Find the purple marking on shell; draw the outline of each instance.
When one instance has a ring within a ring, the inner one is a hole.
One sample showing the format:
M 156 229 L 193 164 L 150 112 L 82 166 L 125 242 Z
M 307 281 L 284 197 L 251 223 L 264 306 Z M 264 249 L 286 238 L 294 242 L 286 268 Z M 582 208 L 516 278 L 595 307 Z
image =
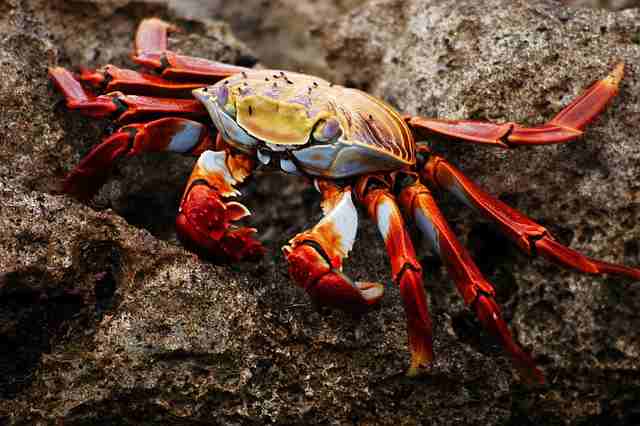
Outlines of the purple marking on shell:
M 245 87 L 240 87 L 238 91 L 239 96 L 248 96 L 254 93 L 251 87 L 249 87 L 243 86 Z
M 305 94 L 299 94 L 290 100 L 289 102 L 299 104 L 303 106 L 308 109 L 311 108 L 312 104 L 311 98 Z
M 228 98 L 229 93 L 228 88 L 229 87 L 222 85 L 224 86 L 219 86 L 216 93 L 216 99 L 219 105 L 223 107 L 226 105 Z
M 308 114 L 309 118 L 312 118 L 324 111 L 323 110 L 318 108 L 312 108 L 308 109 Z
M 272 98 L 277 99 L 280 95 L 280 90 L 277 86 L 273 86 L 268 89 L 268 90 L 264 92 L 264 95 Z

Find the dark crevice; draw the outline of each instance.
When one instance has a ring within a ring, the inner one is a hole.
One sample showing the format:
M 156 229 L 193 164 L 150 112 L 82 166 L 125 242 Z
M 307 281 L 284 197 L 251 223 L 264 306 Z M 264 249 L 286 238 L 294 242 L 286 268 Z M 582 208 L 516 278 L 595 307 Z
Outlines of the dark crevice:
M 44 271 L 35 269 L 10 272 L 4 275 L 0 287 L 0 398 L 7 399 L 14 398 L 31 384 L 43 354 L 51 352 L 51 342 L 53 337 L 64 329 L 63 324 L 76 316 L 84 306 L 82 295 L 74 289 L 55 284 L 53 278 Z

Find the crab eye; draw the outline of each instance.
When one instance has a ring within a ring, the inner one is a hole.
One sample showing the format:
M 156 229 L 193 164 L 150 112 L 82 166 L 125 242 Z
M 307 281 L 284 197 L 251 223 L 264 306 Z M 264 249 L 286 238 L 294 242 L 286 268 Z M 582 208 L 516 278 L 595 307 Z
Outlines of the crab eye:
M 316 127 L 313 133 L 313 138 L 318 141 L 324 142 L 338 138 L 342 133 L 339 122 L 335 118 L 331 118 L 320 122 Z

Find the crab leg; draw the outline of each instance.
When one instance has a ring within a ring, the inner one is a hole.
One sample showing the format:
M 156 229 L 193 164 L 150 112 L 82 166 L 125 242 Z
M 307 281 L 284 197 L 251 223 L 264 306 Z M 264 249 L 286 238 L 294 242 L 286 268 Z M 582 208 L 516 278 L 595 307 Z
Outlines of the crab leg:
M 304 289 L 316 302 L 349 311 L 361 311 L 378 302 L 383 295 L 384 288 L 380 283 L 362 282 L 354 282 L 342 272 L 342 264 L 351 249 L 354 242 L 358 223 L 357 212 L 353 203 L 350 188 L 340 188 L 326 181 L 316 181 L 316 185 L 323 197 L 322 205 L 325 216 L 316 226 L 295 236 L 283 250 L 289 264 L 289 273 L 296 284 Z
M 537 145 L 563 143 L 576 139 L 583 134 L 582 130 L 602 112 L 618 91 L 618 87 L 624 72 L 624 63 L 619 63 L 608 76 L 592 85 L 582 94 L 562 110 L 549 122 L 540 126 L 530 128 L 514 123 L 495 124 L 487 122 L 468 120 L 439 120 L 422 117 L 408 117 L 407 121 L 410 126 L 420 131 L 427 131 L 463 140 L 463 141 L 508 148 L 525 145 Z
M 458 240 L 445 219 L 428 189 L 416 179 L 414 182 L 404 187 L 400 193 L 399 198 L 400 203 L 406 214 L 414 220 L 417 226 L 428 239 L 434 252 L 440 256 L 454 282 L 466 305 L 472 307 L 475 311 L 484 328 L 500 340 L 504 348 L 508 351 L 521 374 L 531 382 L 544 382 L 543 375 L 536 367 L 530 356 L 526 353 L 515 343 L 495 301 L 495 291 L 492 285 L 484 278 L 467 251 Z
M 82 114 L 96 118 L 111 118 L 118 122 L 129 122 L 144 117 L 163 115 L 176 115 L 182 117 L 200 118 L 208 117 L 208 113 L 199 101 L 192 99 L 182 99 L 160 98 L 132 95 L 126 95 L 120 92 L 112 92 L 107 95 L 93 96 L 85 91 L 78 80 L 66 69 L 59 67 L 49 68 L 49 73 L 54 83 L 66 98 L 66 104 L 69 109 L 79 110 Z
M 520 212 L 486 193 L 467 178 L 457 169 L 441 157 L 432 156 L 423 170 L 422 175 L 430 184 L 444 188 L 451 192 L 463 202 L 496 223 L 500 229 L 526 253 L 532 255 L 540 254 L 552 261 L 566 267 L 570 267 L 583 272 L 596 275 L 601 274 L 612 274 L 626 276 L 636 280 L 640 280 L 640 269 L 615 264 L 589 258 L 557 242 L 547 229 L 533 221 Z
M 221 262 L 232 262 L 242 260 L 254 260 L 264 254 L 264 249 L 260 242 L 254 239 L 256 228 L 239 227 L 233 223 L 251 214 L 244 205 L 232 200 L 241 194 L 235 187 L 253 172 L 254 165 L 253 160 L 242 154 L 233 155 L 225 151 L 215 151 L 207 150 L 200 155 L 193 170 L 182 198 L 176 223 L 178 235 L 184 244 L 205 256 Z
M 201 123 L 180 118 L 168 117 L 142 124 L 133 124 L 122 127 L 93 148 L 66 177 L 64 182 L 63 191 L 82 199 L 90 198 L 100 188 L 107 178 L 109 170 L 116 159 L 125 156 L 130 157 L 144 153 L 167 151 L 190 155 L 198 155 L 205 150 L 213 147 L 214 141 L 207 127 Z
M 145 67 L 156 71 L 166 78 L 173 79 L 207 79 L 211 81 L 216 81 L 234 74 L 247 70 L 247 68 L 225 64 L 200 58 L 180 55 L 167 49 L 167 32 L 176 31 L 175 27 L 157 18 L 149 18 L 141 22 L 136 33 L 133 60 L 137 63 Z
M 358 195 L 367 209 L 371 218 L 377 225 L 384 240 L 391 263 L 393 282 L 399 286 L 402 300 L 406 312 L 409 342 L 412 358 L 408 375 L 414 375 L 433 361 L 433 347 L 432 324 L 428 309 L 427 299 L 422 279 L 422 268 L 416 257 L 414 248 L 395 199 L 386 187 L 367 187 L 368 178 L 364 177 L 358 184 Z
M 122 69 L 112 65 L 107 65 L 98 70 L 83 69 L 78 77 L 80 81 L 90 86 L 98 93 L 108 93 L 116 91 L 120 91 L 130 94 L 151 94 L 155 96 L 182 97 L 180 98 L 191 97 L 191 90 L 207 86 L 210 83 L 188 82 L 179 82 L 167 80 L 161 77 L 128 69 Z

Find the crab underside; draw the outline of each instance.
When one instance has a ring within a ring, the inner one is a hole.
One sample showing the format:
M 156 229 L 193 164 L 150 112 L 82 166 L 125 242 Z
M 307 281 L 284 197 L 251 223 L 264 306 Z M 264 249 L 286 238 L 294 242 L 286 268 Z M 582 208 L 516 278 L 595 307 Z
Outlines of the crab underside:
M 497 124 L 467 120 L 450 121 L 375 112 L 402 136 L 385 140 L 383 126 L 370 114 L 361 120 L 370 142 L 354 145 L 344 140 L 330 140 L 347 124 L 324 120 L 320 130 L 304 123 L 304 130 L 326 144 L 316 143 L 305 149 L 318 149 L 316 156 L 257 139 L 256 133 L 297 136 L 302 127 L 293 127 L 293 117 L 302 124 L 312 114 L 293 116 L 299 112 L 293 103 L 275 105 L 275 112 L 250 135 L 248 124 L 241 128 L 239 115 L 207 111 L 213 105 L 193 98 L 191 91 L 201 94 L 210 87 L 219 88 L 223 80 L 234 76 L 258 75 L 253 70 L 174 53 L 166 48 L 170 25 L 156 18 L 144 20 L 136 33 L 133 60 L 147 70 L 146 74 L 109 65 L 97 71 L 84 69 L 78 75 L 58 67 L 49 69 L 53 82 L 64 95 L 68 107 L 90 117 L 110 118 L 122 126 L 93 148 L 66 177 L 63 190 L 83 200 L 92 196 L 103 184 L 115 159 L 164 150 L 199 157 L 182 198 L 176 223 L 179 236 L 186 245 L 209 258 L 227 262 L 257 259 L 265 250 L 253 236 L 256 230 L 235 224 L 250 212 L 234 199 L 239 193 L 236 188 L 261 164 L 278 161 L 282 170 L 302 175 L 312 181 L 322 196 L 323 219 L 311 229 L 296 235 L 284 249 L 292 279 L 317 302 L 352 311 L 363 310 L 379 301 L 384 292 L 381 283 L 354 282 L 342 272 L 342 264 L 354 242 L 358 220 L 354 201 L 361 203 L 380 230 L 390 258 L 393 282 L 399 287 L 407 318 L 409 343 L 412 358 L 409 373 L 413 375 L 432 362 L 432 328 L 421 270 L 404 220 L 413 221 L 445 264 L 467 306 L 474 310 L 483 326 L 500 340 L 526 381 L 542 382 L 544 377 L 531 358 L 514 341 L 496 303 L 494 288 L 482 275 L 465 248 L 458 241 L 433 198 L 431 189 L 449 190 L 465 204 L 490 220 L 527 255 L 541 255 L 556 263 L 590 274 L 616 274 L 640 280 L 640 270 L 588 258 L 559 243 L 544 227 L 480 189 L 445 159 L 430 152 L 426 144 L 415 144 L 413 134 L 425 137 L 435 133 L 463 142 L 484 144 L 502 148 L 568 142 L 581 136 L 586 125 L 600 113 L 617 92 L 624 68 L 621 63 L 544 125 L 531 128 L 512 123 Z M 353 107 L 353 99 L 338 96 L 353 89 L 319 87 L 314 80 L 307 93 L 338 93 L 333 100 L 342 109 Z M 293 83 L 283 71 L 273 71 L 273 85 Z M 391 108 L 371 98 L 377 109 Z M 247 111 L 257 123 L 254 111 L 250 104 Z M 271 107 L 264 96 L 256 100 Z M 301 75 L 302 80 L 313 81 L 313 77 Z M 249 89 L 258 87 L 244 83 Z

